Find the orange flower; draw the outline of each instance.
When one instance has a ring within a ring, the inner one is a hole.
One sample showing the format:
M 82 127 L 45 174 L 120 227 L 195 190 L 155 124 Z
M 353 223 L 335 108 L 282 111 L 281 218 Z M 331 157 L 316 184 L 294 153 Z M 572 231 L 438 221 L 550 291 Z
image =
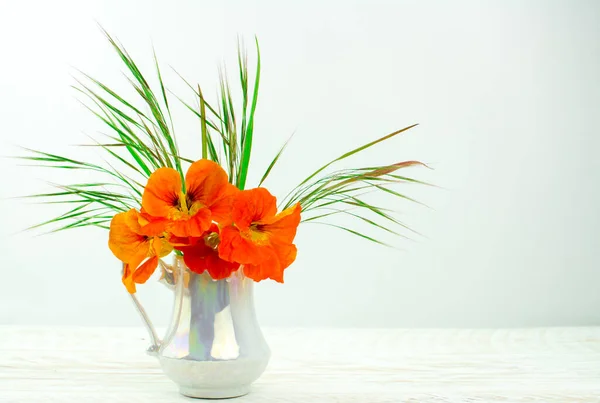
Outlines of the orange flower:
M 215 162 L 203 159 L 193 163 L 188 170 L 185 179 L 185 192 L 184 192 L 179 173 L 171 168 L 159 168 L 150 176 L 142 197 L 142 205 L 143 211 L 153 217 L 153 226 L 155 230 L 165 229 L 174 235 L 180 237 L 200 237 L 210 226 L 213 221 L 219 222 L 228 219 L 232 198 L 236 189 L 233 185 L 229 184 L 226 172 Z
M 111 221 L 109 236 L 109 247 L 115 256 L 124 263 L 123 276 L 122 281 L 130 293 L 136 293 L 135 283 L 141 284 L 146 282 L 156 269 L 159 258 L 166 256 L 174 249 L 169 242 L 166 234 L 151 233 L 144 230 L 149 223 L 145 216 L 132 209 L 127 212 L 116 214 Z
M 225 226 L 221 231 L 221 241 L 218 248 L 219 255 L 222 259 L 233 262 L 237 262 L 244 265 L 244 274 L 254 280 L 259 281 L 269 278 L 283 283 L 283 271 L 296 259 L 296 248 L 293 242 L 300 219 L 300 205 L 297 204 L 277 214 L 276 198 L 263 188 L 258 188 L 239 192 L 233 201 L 231 216 L 234 225 Z
M 186 265 L 190 270 L 201 275 L 204 271 L 208 271 L 212 279 L 217 280 L 224 279 L 230 276 L 232 272 L 236 271 L 241 266 L 237 263 L 226 261 L 220 258 L 217 249 L 220 241 L 219 236 L 219 229 L 216 224 L 212 224 L 209 230 L 199 238 L 191 238 L 186 246 L 176 247 L 184 253 L 183 258 Z

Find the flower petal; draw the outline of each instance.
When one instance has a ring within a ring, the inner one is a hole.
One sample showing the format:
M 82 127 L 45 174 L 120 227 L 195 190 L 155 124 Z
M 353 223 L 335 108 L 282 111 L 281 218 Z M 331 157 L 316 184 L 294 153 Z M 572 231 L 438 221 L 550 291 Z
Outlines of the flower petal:
M 109 234 L 109 247 L 115 256 L 120 260 L 126 263 L 130 263 L 142 256 L 142 260 L 148 255 L 149 246 L 146 237 L 135 232 L 133 228 L 137 222 L 137 213 L 133 208 L 131 211 L 116 214 L 113 218 L 111 222 Z
M 206 208 L 199 209 L 195 215 L 174 221 L 173 221 L 168 225 L 167 230 L 177 237 L 199 237 L 211 226 L 211 214 L 210 210 Z
M 232 217 L 233 221 L 239 229 L 244 230 L 248 228 L 252 223 L 275 216 L 277 211 L 276 202 L 276 198 L 272 195 L 264 188 L 257 188 L 248 190 L 240 191 L 235 197 L 232 208 Z
M 238 263 L 230 262 L 220 259 L 217 252 L 213 250 L 211 254 L 206 257 L 206 262 L 207 270 L 212 279 L 217 280 L 228 278 L 234 272 L 239 269 L 240 265 Z
M 232 226 L 229 226 L 222 229 L 220 233 L 220 243 L 218 249 L 220 258 L 230 262 L 236 262 L 242 264 L 257 264 L 263 262 L 271 256 L 270 246 L 268 243 L 264 245 L 257 244 L 242 235 L 238 229 Z
M 198 202 L 205 206 L 209 206 L 217 200 L 223 191 L 225 187 L 229 184 L 227 174 L 219 164 L 209 160 L 201 159 L 191 164 L 186 174 L 186 195 L 193 202 Z
M 182 185 L 179 173 L 175 169 L 163 167 L 158 169 L 150 175 L 142 197 L 142 206 L 145 212 L 154 217 L 171 218 L 172 215 L 178 212 L 177 207 L 179 200 L 179 195 L 182 191 Z
M 283 243 L 281 244 L 277 244 L 273 245 L 276 254 L 280 264 L 282 273 L 281 282 L 283 282 L 283 271 L 291 265 L 295 261 L 297 254 L 297 247 L 293 244 L 287 244 Z M 274 279 L 276 278 L 270 277 Z
M 191 245 L 195 243 L 196 242 L 196 238 L 190 237 L 180 237 L 172 236 L 170 237 L 169 238 L 169 243 L 174 246 L 175 249 L 179 249 L 182 247 Z
M 284 270 L 294 262 L 297 252 L 295 245 L 283 243 L 275 243 L 270 250 L 271 253 L 268 259 L 265 259 L 262 263 L 254 265 L 245 265 L 243 270 L 246 276 L 256 281 L 260 281 L 269 278 L 281 283 L 284 283 Z
M 269 257 L 259 264 L 254 264 L 244 265 L 243 271 L 246 276 L 258 282 L 270 278 L 279 282 L 283 282 L 283 270 L 274 249 L 270 248 L 269 251 Z
M 168 219 L 160 217 L 154 217 L 142 210 L 138 215 L 138 220 L 139 229 L 138 233 L 148 236 L 160 236 L 166 231 L 170 221 Z
M 154 272 L 158 265 L 159 258 L 155 256 L 150 258 L 135 270 L 132 277 L 135 283 L 142 284 L 146 282 Z
M 285 242 L 290 243 L 294 240 L 298 226 L 300 222 L 301 218 L 300 214 L 301 210 L 301 206 L 298 202 L 297 204 L 281 212 L 275 216 L 264 219 L 258 222 L 262 230 L 263 231 L 270 234 L 272 238 L 276 238 L 278 242 Z
M 228 183 L 214 201 L 208 207 L 210 210 L 212 215 L 211 219 L 216 222 L 222 225 L 226 225 L 232 222 L 231 212 L 233 203 L 237 194 L 241 192 L 236 186 Z
M 152 256 L 156 256 L 160 258 L 169 255 L 173 250 L 173 246 L 168 240 L 164 238 L 154 237 L 151 243 L 152 249 L 150 253 Z
M 215 280 L 219 280 L 229 277 L 231 273 L 239 268 L 239 264 L 225 261 L 219 258 L 217 251 L 214 250 L 206 245 L 203 239 L 200 239 L 199 242 L 192 246 L 180 248 L 184 254 L 184 261 L 190 270 L 201 275 L 204 271 L 208 271 L 209 275 Z
M 129 264 L 123 264 L 123 272 L 122 281 L 126 288 L 128 292 L 132 294 L 136 292 L 136 287 L 132 277 L 132 272 Z
M 210 252 L 210 248 L 206 246 L 202 240 L 191 246 L 186 246 L 179 248 L 183 253 L 183 258 L 186 265 L 191 271 L 196 273 L 201 274 L 206 270 L 205 258 Z

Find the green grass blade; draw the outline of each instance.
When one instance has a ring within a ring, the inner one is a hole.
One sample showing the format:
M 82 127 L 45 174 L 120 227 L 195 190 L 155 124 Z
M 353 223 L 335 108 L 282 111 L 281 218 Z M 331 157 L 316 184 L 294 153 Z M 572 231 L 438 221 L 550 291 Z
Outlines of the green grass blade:
M 138 115 L 142 116 L 146 119 L 149 120 L 144 113 L 127 101 L 120 96 L 104 84 L 85 73 L 78 70 L 80 73 L 99 87 L 118 101 L 133 111 Z M 80 81 L 76 79 L 77 82 L 81 82 Z
M 242 90 L 242 114 L 241 143 L 242 149 L 244 144 L 247 130 L 247 117 L 248 95 L 248 79 L 247 60 L 247 56 L 245 52 L 240 44 L 238 38 L 238 49 L 237 53 L 238 61 L 238 67 L 240 79 L 240 83 Z
M 205 104 L 200 85 L 198 85 L 198 91 L 200 102 L 200 108 L 202 141 L 202 158 L 206 160 L 208 153 L 208 139 L 207 130 L 206 111 Z
M 350 151 L 331 161 L 318 169 L 304 180 L 300 183 L 299 187 L 304 184 L 321 172 L 336 162 L 340 161 L 353 155 L 368 148 L 381 142 L 389 139 L 414 127 L 419 124 L 414 124 L 409 126 L 391 133 L 376 140 L 359 147 Z
M 223 123 L 221 116 L 222 115 L 205 100 L 205 104 L 209 111 L 222 123 Z M 190 89 L 195 93 L 197 97 L 200 97 L 200 94 L 196 91 L 195 87 L 191 84 L 178 72 L 174 69 L 173 70 Z M 215 130 L 217 130 L 216 127 Z
M 261 64 L 259 43 L 257 38 L 255 38 L 256 43 L 257 59 L 256 71 L 254 85 L 252 100 L 249 117 L 248 118 L 248 123 L 244 137 L 242 153 L 239 170 L 238 187 L 243 190 L 245 187 L 246 180 L 249 167 L 251 152 L 253 136 L 255 111 L 257 104 L 260 79 Z
M 163 81 L 157 57 L 155 52 L 153 48 L 153 53 L 155 64 L 158 79 L 164 104 L 167 111 L 170 117 L 170 113 L 168 100 Z
M 367 235 L 361 233 L 355 230 L 339 225 L 330 223 L 314 221 L 315 222 L 309 222 L 309 223 L 329 226 L 332 227 L 343 230 L 357 236 L 383 246 L 390 247 L 392 246 L 388 244 Z
M 287 146 L 293 135 L 283 144 L 283 145 L 276 155 L 272 160 L 262 177 L 258 185 L 259 188 L 267 178 L 283 152 Z
M 190 105 L 184 101 L 184 100 L 179 97 L 175 95 L 182 104 L 195 115 L 200 119 L 203 119 L 202 115 Z M 210 121 L 211 120 L 206 119 L 206 124 L 212 129 L 218 132 L 225 141 L 227 141 L 228 140 L 224 137 L 222 129 L 218 127 L 215 123 Z M 207 105 L 206 101 L 204 101 L 205 106 Z

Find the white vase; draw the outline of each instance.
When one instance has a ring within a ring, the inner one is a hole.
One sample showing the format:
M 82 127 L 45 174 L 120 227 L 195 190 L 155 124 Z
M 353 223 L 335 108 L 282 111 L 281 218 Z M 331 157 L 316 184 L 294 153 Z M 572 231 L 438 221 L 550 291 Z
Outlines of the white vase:
M 251 385 L 264 372 L 270 357 L 270 350 L 263 336 L 255 314 L 253 295 L 254 281 L 243 276 L 241 269 L 225 280 L 213 280 L 207 273 L 197 274 L 190 271 L 185 265 L 181 257 L 176 256 L 172 267 L 161 262 L 163 273 L 163 281 L 173 288 L 175 301 L 171 322 L 162 341 L 158 339 L 155 330 L 133 293 L 132 297 L 149 331 L 153 344 L 148 351 L 157 357 L 165 374 L 178 385 L 180 393 L 186 396 L 197 398 L 230 398 L 248 394 Z

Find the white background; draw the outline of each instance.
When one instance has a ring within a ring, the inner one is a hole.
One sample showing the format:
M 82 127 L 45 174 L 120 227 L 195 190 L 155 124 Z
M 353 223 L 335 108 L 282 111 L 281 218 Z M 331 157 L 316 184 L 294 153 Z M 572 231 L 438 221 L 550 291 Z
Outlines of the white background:
M 425 236 L 393 240 L 401 251 L 381 247 L 324 226 L 301 226 L 297 240 L 299 258 L 286 272 L 286 284 L 262 283 L 257 286 L 257 308 L 262 324 L 288 326 L 463 327 L 577 325 L 600 325 L 600 237 L 600 3 L 593 1 L 270 1 L 254 2 L 162 1 L 2 1 L 0 12 L 0 155 L 16 155 L 19 144 L 84 158 L 90 151 L 74 147 L 104 128 L 79 104 L 71 87 L 76 67 L 122 91 L 126 87 L 118 60 L 96 25 L 96 21 L 121 40 L 146 73 L 152 76 L 152 45 L 156 50 L 170 88 L 188 100 L 193 99 L 168 65 L 214 94 L 218 65 L 225 60 L 233 72 L 237 34 L 251 46 L 256 33 L 262 49 L 263 71 L 250 184 L 256 184 L 271 157 L 292 132 L 297 133 L 266 186 L 280 196 L 323 163 L 356 146 L 415 122 L 421 126 L 346 163 L 346 167 L 420 159 L 435 169 L 411 169 L 411 175 L 434 182 L 439 188 L 407 186 L 400 189 L 431 206 L 397 204 L 402 220 Z M 17 166 L 18 160 L 2 159 L 0 183 L 0 324 L 136 325 L 140 323 L 120 281 L 120 266 L 106 246 L 107 233 L 93 228 L 44 236 L 18 231 L 62 211 L 54 206 L 39 206 L 9 197 L 49 190 L 46 181 L 67 183 L 83 178 L 73 173 L 53 172 Z M 186 155 L 199 156 L 199 123 L 179 106 L 175 125 Z M 169 293 L 158 284 L 141 287 L 141 297 L 163 325 L 171 304 Z

